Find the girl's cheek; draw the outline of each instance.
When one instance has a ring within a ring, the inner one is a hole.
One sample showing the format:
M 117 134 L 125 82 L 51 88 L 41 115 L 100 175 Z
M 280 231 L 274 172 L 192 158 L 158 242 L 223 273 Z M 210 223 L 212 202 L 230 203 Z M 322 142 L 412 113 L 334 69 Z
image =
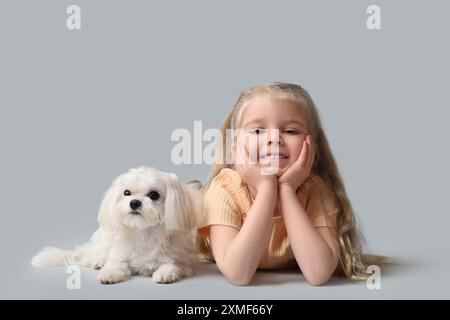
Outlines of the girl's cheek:
M 297 138 L 292 141 L 291 140 L 290 149 L 289 147 L 291 161 L 296 161 L 300 155 L 304 139 L 304 138 L 303 134 L 302 136 L 298 136 Z

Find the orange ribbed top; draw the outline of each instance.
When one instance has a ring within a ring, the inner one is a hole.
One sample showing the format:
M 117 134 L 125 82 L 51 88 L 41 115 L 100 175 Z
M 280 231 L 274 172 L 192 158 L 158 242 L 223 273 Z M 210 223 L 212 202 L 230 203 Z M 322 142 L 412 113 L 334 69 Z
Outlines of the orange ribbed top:
M 198 229 L 199 234 L 208 239 L 210 225 L 224 225 L 233 227 L 239 230 L 244 222 L 245 218 L 253 203 L 253 198 L 246 184 L 235 170 L 228 168 L 224 168 L 213 179 L 204 196 L 204 204 L 205 222 L 203 226 Z M 338 211 L 333 195 L 330 189 L 318 175 L 310 175 L 297 191 L 299 200 L 315 227 L 336 227 L 336 219 Z M 266 269 L 276 269 L 294 266 L 296 262 L 288 238 L 282 214 L 278 212 L 274 212 L 269 240 L 265 245 L 266 249 L 257 268 Z

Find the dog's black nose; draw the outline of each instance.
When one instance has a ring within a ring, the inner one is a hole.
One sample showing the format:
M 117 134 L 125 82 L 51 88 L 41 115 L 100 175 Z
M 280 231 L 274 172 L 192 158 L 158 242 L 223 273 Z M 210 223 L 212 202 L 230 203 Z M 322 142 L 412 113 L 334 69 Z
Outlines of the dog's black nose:
M 130 207 L 134 210 L 135 210 L 140 207 L 142 203 L 141 202 L 141 201 L 134 199 L 135 200 L 131 200 L 130 203 Z

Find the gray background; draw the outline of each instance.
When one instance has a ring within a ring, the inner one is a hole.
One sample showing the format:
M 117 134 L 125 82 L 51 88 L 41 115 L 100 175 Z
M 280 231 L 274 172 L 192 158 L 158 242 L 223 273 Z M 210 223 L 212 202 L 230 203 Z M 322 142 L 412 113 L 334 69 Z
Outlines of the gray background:
M 1 205 L 0 242 L 1 298 L 143 298 L 148 299 L 209 298 L 302 299 L 364 298 L 450 298 L 448 183 L 449 177 L 448 125 L 449 45 L 449 1 L 79 1 L 13 1 L 0 2 L 0 73 Z M 186 128 L 192 132 L 195 120 L 202 120 L 204 129 L 219 127 L 226 113 L 242 89 L 272 80 L 300 83 L 309 90 L 318 107 L 335 156 L 371 251 L 404 259 L 403 266 L 382 270 L 382 290 L 368 290 L 365 285 L 336 279 L 321 287 L 311 287 L 295 272 L 260 272 L 250 287 L 236 287 L 229 284 L 213 265 L 204 265 L 197 276 L 172 285 L 155 285 L 149 278 L 135 278 L 125 283 L 106 287 L 95 283 L 95 271 L 82 269 L 82 290 L 66 290 L 66 268 L 35 269 L 28 262 L 41 247 L 48 244 L 69 248 L 85 242 L 96 227 L 96 216 L 101 196 L 115 176 L 132 167 L 144 164 L 177 173 L 182 180 L 197 178 L 205 182 L 211 168 L 207 165 L 173 165 L 170 159 L 171 133 L 175 128 Z M 382 9 L 382 31 L 369 31 L 366 27 L 366 7 L 374 2 Z M 66 30 L 66 9 L 69 4 L 79 4 L 82 11 L 82 31 Z

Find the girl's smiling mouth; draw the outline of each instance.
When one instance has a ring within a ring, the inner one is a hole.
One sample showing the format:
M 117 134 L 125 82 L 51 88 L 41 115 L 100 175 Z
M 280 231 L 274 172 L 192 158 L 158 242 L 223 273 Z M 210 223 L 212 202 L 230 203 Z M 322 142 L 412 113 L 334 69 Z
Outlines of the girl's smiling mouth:
M 268 153 L 266 154 L 261 156 L 260 159 L 260 160 L 267 159 L 286 159 L 289 157 L 285 155 L 280 153 Z
M 286 155 L 287 154 L 276 152 L 273 153 L 269 152 L 260 156 L 259 160 L 261 164 L 269 164 L 273 162 L 278 162 L 286 160 L 290 157 Z

